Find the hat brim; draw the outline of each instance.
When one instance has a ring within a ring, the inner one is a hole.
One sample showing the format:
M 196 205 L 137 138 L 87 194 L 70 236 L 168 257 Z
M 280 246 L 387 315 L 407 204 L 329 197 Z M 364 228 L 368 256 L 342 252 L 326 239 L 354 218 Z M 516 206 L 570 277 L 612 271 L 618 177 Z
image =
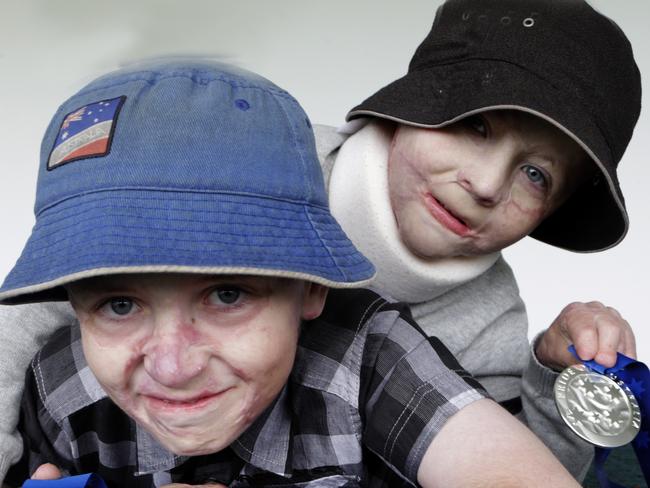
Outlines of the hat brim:
M 380 90 L 348 113 L 346 120 L 370 116 L 387 119 L 408 125 L 429 128 L 443 127 L 472 114 L 489 110 L 510 109 L 528 112 L 547 120 L 575 140 L 585 151 L 597 167 L 602 177 L 586 184 L 530 234 L 534 238 L 555 246 L 578 252 L 600 251 L 615 246 L 623 239 L 628 229 L 628 218 L 616 171 L 616 164 L 605 139 L 588 105 L 576 97 L 571 97 L 572 90 L 554 85 L 542 78 L 513 64 L 494 60 L 474 59 L 430 67 L 411 72 Z
M 0 289 L 0 301 L 5 304 L 68 299 L 63 285 L 92 276 L 122 273 L 182 272 L 186 273 L 263 275 L 302 279 L 337 288 L 365 286 L 374 275 L 374 267 L 352 244 L 326 208 L 298 203 L 248 195 L 202 192 L 142 190 L 121 190 L 90 193 L 66 200 L 43 211 L 40 215 L 21 256 Z

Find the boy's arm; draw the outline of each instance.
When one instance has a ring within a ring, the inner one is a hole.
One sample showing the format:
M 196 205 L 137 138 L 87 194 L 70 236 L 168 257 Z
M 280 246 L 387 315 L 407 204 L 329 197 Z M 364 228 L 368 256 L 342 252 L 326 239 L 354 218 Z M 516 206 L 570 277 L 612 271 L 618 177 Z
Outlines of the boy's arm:
M 418 482 L 425 487 L 441 486 L 470 488 L 479 487 L 579 487 L 577 483 L 537 437 L 506 411 L 491 400 L 483 399 L 466 406 L 449 419 L 427 449 L 418 471 Z
M 360 407 L 365 411 L 363 440 L 367 448 L 402 477 L 425 486 L 465 487 L 544 486 L 571 487 L 578 486 L 575 481 L 539 439 L 507 411 L 485 396 L 476 380 L 468 375 L 438 339 L 426 337 L 399 305 L 392 304 L 383 306 L 382 313 L 376 314 L 370 326 L 365 347 L 361 383 Z
M 25 372 L 32 357 L 48 338 L 54 330 L 73 321 L 74 317 L 72 310 L 67 303 L 43 303 L 39 304 L 12 306 L 0 306 L 0 389 L 3 393 L 0 397 L 0 483 L 3 480 L 10 466 L 19 460 L 22 450 L 22 442 L 20 436 L 16 431 L 19 413 L 20 401 L 25 379 Z
M 579 481 L 584 478 L 593 458 L 593 447 L 577 436 L 562 420 L 556 408 L 553 393 L 553 384 L 558 374 L 541 365 L 534 356 L 529 343 L 527 318 L 524 304 L 520 297 L 514 275 L 505 260 L 499 259 L 495 265 L 478 278 L 451 291 L 443 298 L 449 302 L 427 321 L 415 317 L 429 335 L 440 337 L 455 353 L 460 363 L 476 377 L 502 406 L 512 408 L 517 418 L 531 429 L 564 465 L 567 470 Z

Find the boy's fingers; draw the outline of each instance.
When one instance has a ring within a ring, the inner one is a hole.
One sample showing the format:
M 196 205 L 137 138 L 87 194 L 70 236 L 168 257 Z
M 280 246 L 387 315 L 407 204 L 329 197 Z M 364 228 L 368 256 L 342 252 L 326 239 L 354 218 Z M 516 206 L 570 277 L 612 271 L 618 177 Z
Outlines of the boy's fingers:
M 598 352 L 594 359 L 600 364 L 607 367 L 612 367 L 616 362 L 616 352 L 624 349 L 624 329 L 621 328 L 621 323 L 614 320 L 609 316 L 598 316 L 594 318 L 598 325 Z
M 583 360 L 593 360 L 599 350 L 599 335 L 597 330 L 593 325 L 575 324 L 570 328 L 571 332 L 569 336 L 570 341 L 574 346 L 579 357 Z
M 631 357 L 636 357 L 636 351 L 634 335 L 630 326 L 622 317 L 616 309 L 605 306 L 598 302 L 591 302 L 585 305 L 588 312 L 585 317 L 589 323 L 588 327 L 575 335 L 580 337 L 580 342 L 586 336 L 595 334 L 595 341 L 592 346 L 594 337 L 590 337 L 581 342 L 582 350 L 587 356 L 591 355 L 592 348 L 595 344 L 596 350 L 591 357 L 585 357 L 581 355 L 577 343 L 575 347 L 582 359 L 594 359 L 603 366 L 612 367 L 616 362 L 616 353 L 620 352 Z M 587 333 L 588 328 L 594 331 Z
M 568 343 L 574 345 L 579 357 L 584 360 L 592 360 L 598 352 L 598 333 L 593 318 L 594 314 L 593 309 L 600 304 L 592 303 L 587 304 L 578 302 L 574 302 L 566 306 L 562 311 L 560 315 L 562 329 Z
M 636 343 L 634 334 L 629 327 L 625 335 L 625 343 L 623 355 L 624 354 L 629 357 L 633 358 L 637 358 L 636 347 Z
M 636 358 L 636 343 L 634 333 L 629 323 L 625 320 L 619 315 L 621 323 L 622 335 L 619 346 L 618 351 L 627 356 L 632 358 Z
M 53 480 L 61 478 L 61 473 L 57 466 L 51 463 L 47 463 L 39 466 L 32 475 L 30 479 L 39 480 Z
M 586 303 L 574 302 L 565 307 L 544 335 L 537 350 L 538 357 L 542 363 L 555 369 L 560 369 L 576 362 L 575 358 L 566 350 L 567 344 L 573 344 L 580 359 L 587 361 L 594 360 L 606 367 L 614 366 L 617 358 L 616 353 L 620 352 L 632 358 L 636 358 L 636 347 L 634 334 L 630 326 L 622 317 L 616 309 L 608 307 L 597 301 Z

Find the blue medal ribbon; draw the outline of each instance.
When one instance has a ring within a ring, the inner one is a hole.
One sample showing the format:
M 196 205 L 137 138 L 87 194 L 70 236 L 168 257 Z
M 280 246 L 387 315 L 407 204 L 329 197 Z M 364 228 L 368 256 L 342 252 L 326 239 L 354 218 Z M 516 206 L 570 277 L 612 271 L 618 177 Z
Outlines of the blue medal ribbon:
M 650 372 L 647 366 L 643 363 L 618 353 L 616 364 L 609 369 L 592 360 L 584 361 L 579 358 L 573 345 L 568 350 L 588 368 L 592 371 L 605 375 L 612 375 L 625 384 L 633 394 L 639 406 L 641 414 L 641 420 L 640 431 L 631 442 L 642 472 L 647 484 L 650 480 Z M 625 488 L 607 479 L 604 469 L 604 464 L 611 450 L 610 448 L 604 448 L 596 446 L 594 463 L 595 473 L 601 488 Z
M 91 473 L 87 474 L 66 477 L 55 480 L 33 480 L 31 479 L 24 482 L 23 488 L 106 488 L 106 484 L 100 476 L 96 474 Z

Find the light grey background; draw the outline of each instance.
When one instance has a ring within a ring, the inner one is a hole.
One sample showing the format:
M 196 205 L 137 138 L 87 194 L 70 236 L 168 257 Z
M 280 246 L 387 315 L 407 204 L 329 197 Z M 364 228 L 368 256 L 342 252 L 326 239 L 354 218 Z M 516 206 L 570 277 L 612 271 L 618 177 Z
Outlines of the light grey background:
M 298 0 L 253 1 L 189 0 L 98 1 L 94 0 L 0 0 L 0 221 L 3 225 L 0 237 L 0 275 L 5 276 L 17 258 L 33 224 L 32 208 L 40 140 L 50 117 L 62 101 L 94 77 L 132 60 L 161 55 L 208 55 L 224 59 L 264 75 L 292 93 L 300 101 L 314 122 L 339 125 L 348 109 L 385 84 L 402 75 L 414 50 L 429 30 L 439 1 L 408 0 L 404 2 L 369 0 L 333 0 L 322 2 Z M 624 243 L 604 253 L 580 255 L 559 250 L 527 238 L 505 252 L 515 271 L 529 311 L 531 336 L 548 325 L 564 305 L 574 300 L 599 300 L 618 309 L 635 328 L 640 358 L 650 362 L 650 336 L 646 303 L 650 302 L 646 282 L 650 273 L 647 251 L 650 229 L 647 213 L 650 206 L 650 166 L 648 162 L 650 112 L 644 108 L 633 139 L 623 159 L 620 176 L 631 220 L 631 229 Z M 592 0 L 592 5 L 615 20 L 630 37 L 644 81 L 644 94 L 650 93 L 650 58 L 648 26 L 650 3 L 646 0 Z

